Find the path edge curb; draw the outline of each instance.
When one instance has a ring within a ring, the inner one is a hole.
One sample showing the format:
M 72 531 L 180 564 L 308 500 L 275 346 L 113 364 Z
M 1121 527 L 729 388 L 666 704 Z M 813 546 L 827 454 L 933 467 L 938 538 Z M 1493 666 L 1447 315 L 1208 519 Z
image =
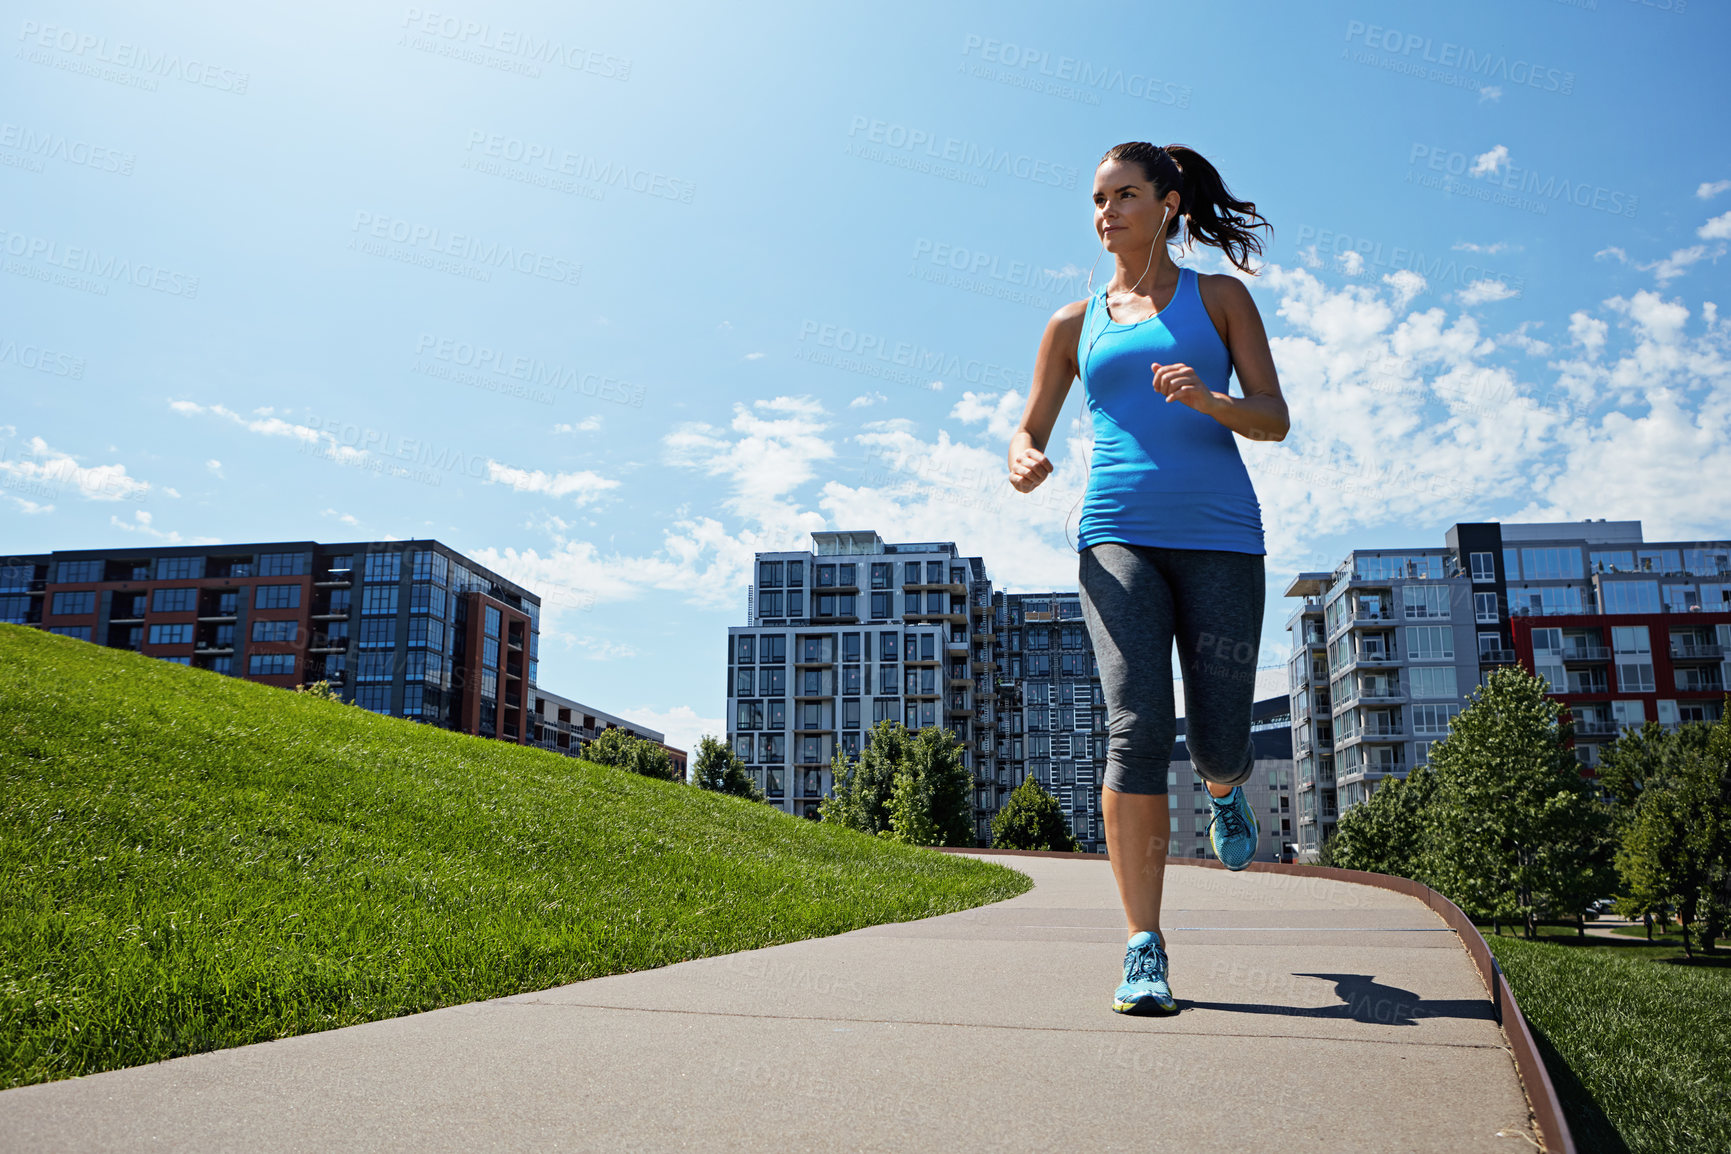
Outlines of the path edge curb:
M 1480 931 L 1452 900 L 1423 884 L 1406 878 L 1327 866 L 1252 862 L 1247 871 L 1314 877 L 1387 889 L 1421 900 L 1455 930 L 1485 985 L 1497 1019 L 1505 1034 L 1543 1149 L 1548 1154 L 1577 1154 L 1560 1100 L 1525 1017 Z M 1012 857 L 1019 856 L 1105 860 L 1107 854 L 979 848 L 945 847 L 939 852 Z M 1171 857 L 1166 864 L 1225 870 L 1218 861 Z

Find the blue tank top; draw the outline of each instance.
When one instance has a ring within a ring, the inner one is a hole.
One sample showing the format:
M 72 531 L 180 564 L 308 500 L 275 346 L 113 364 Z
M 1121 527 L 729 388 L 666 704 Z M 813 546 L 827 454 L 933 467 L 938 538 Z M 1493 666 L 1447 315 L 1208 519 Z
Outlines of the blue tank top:
M 1182 267 L 1174 297 L 1160 314 L 1131 325 L 1111 320 L 1102 288 L 1088 301 L 1077 359 L 1095 437 L 1078 536 L 1078 550 L 1103 542 L 1183 549 L 1206 549 L 1265 554 L 1260 506 L 1230 429 L 1179 401 L 1169 402 L 1153 388 L 1151 364 L 1187 363 L 1210 390 L 1227 393 L 1232 359 L 1204 306 L 1194 270 Z

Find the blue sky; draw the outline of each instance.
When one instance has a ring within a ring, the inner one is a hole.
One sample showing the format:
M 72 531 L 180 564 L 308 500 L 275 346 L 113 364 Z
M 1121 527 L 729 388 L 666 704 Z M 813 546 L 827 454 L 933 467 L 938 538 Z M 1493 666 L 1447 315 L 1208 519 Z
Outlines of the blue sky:
M 1253 292 L 1270 333 L 1295 429 L 1282 445 L 1241 445 L 1264 507 L 1270 591 L 1262 661 L 1275 666 L 1288 650 L 1282 590 L 1292 571 L 1331 566 L 1350 546 L 1433 545 L 1459 519 L 1642 518 L 1651 537 L 1731 534 L 1731 354 L 1723 315 L 1731 210 L 1724 11 L 1690 0 L 1396 4 L 1224 4 L 1060 10 L 1050 5 L 588 6 L 303 3 L 266 12 L 224 4 L 39 4 L 11 17 L 1 74 L 0 541 L 7 552 L 230 540 L 438 537 L 544 593 L 543 684 L 692 741 L 722 728 L 724 627 L 741 622 L 752 552 L 803 546 L 813 528 L 875 529 L 889 540 L 953 539 L 1010 590 L 1074 586 L 1076 560 L 1065 538 L 1086 452 L 1074 389 L 1049 450 L 1060 468 L 1036 500 L 1009 491 L 1002 463 L 1046 317 L 1075 297 L 1095 253 L 1087 191 L 1094 162 L 1111 144 L 1136 138 L 1195 146 L 1275 225 Z M 1201 248 L 1180 262 L 1220 273 L 1218 253 Z

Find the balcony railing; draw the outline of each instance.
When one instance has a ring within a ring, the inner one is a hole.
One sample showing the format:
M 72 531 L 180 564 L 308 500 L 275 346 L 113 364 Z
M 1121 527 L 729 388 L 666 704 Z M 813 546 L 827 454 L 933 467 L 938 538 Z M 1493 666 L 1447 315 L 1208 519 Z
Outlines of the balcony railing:
M 1488 665 L 1497 664 L 1515 664 L 1518 660 L 1517 652 L 1511 649 L 1483 649 L 1479 651 L 1478 657 L 1480 664 Z
M 1611 655 L 1609 648 L 1602 646 L 1572 646 L 1564 648 L 1561 652 L 1561 657 L 1564 662 L 1580 662 L 1587 661 L 1596 662 L 1609 660 Z
M 1693 660 L 1704 659 L 1718 660 L 1724 658 L 1725 648 L 1717 644 L 1672 644 L 1670 652 L 1673 659 Z
M 1574 719 L 1573 724 L 1573 731 L 1578 736 L 1615 736 L 1619 728 L 1613 721 L 1589 717 Z

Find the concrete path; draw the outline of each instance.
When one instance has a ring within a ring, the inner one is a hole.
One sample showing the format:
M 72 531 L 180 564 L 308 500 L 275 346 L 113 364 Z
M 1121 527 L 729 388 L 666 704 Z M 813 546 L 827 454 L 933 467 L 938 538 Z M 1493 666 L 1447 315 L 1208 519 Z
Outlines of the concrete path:
M 1108 865 L 1098 860 L 1000 858 L 1037 880 L 1031 893 L 984 909 L 678 965 L 0 1094 L 0 1149 L 37 1151 L 586 1150 L 1443 1151 L 1530 1151 L 1535 1148 L 1526 1102 L 1484 988 L 1454 933 L 1420 902 L 1388 891 L 1320 879 L 1175 866 L 1168 871 L 1166 925 L 1179 1015 L 1158 1020 L 1111 1013 L 1124 937 Z

